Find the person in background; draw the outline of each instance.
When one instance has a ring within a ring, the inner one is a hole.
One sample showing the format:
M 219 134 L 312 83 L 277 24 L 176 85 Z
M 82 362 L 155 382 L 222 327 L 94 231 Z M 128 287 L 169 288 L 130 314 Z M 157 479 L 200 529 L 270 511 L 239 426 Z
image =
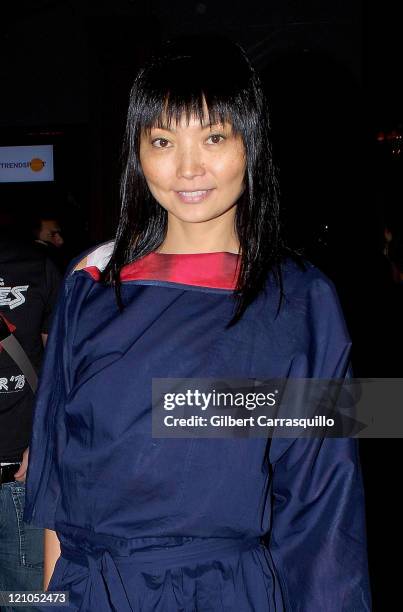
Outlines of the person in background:
M 22 371 L 14 361 L 0 345 L 0 559 L 0 591 L 29 590 L 41 590 L 43 579 L 43 530 L 27 524 L 23 521 L 25 501 L 25 478 L 28 460 L 28 447 L 32 425 L 33 394 Z M 60 279 L 60 274 L 50 259 L 41 254 L 31 245 L 24 244 L 16 235 L 14 220 L 10 212 L 0 216 L 0 316 L 20 343 L 36 371 L 40 368 L 48 331 L 51 314 L 56 300 Z M 34 609 L 25 606 L 26 611 Z
M 43 218 L 39 220 L 40 224 L 38 225 L 37 230 L 36 237 L 37 235 L 36 241 L 46 245 L 50 243 L 54 245 L 57 248 L 63 247 L 64 241 L 62 236 L 60 224 L 58 220 L 53 218 Z
M 40 212 L 36 215 L 34 215 L 31 221 L 31 228 L 34 238 L 36 248 L 42 251 L 44 255 L 48 256 L 58 268 L 60 272 L 63 272 L 65 267 L 65 259 L 63 251 L 64 241 L 62 234 L 61 224 L 56 216 L 51 212 Z

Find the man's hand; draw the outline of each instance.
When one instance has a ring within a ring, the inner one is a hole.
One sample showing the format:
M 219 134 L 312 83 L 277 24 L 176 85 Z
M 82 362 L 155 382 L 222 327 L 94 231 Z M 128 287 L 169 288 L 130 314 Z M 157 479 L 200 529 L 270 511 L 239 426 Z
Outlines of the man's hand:
M 21 464 L 18 470 L 15 474 L 14 476 L 15 480 L 21 482 L 25 482 L 26 474 L 28 465 L 29 449 L 28 447 L 24 452 L 23 455 L 23 459 Z

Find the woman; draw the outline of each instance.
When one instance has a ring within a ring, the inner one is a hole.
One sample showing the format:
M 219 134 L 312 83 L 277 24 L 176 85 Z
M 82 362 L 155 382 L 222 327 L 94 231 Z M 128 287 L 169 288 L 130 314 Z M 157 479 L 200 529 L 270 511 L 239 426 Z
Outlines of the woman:
M 127 123 L 121 216 L 115 243 L 101 246 L 82 260 L 67 277 L 50 340 L 36 406 L 25 519 L 48 529 L 46 550 L 56 562 L 59 540 L 62 548 L 48 589 L 70 591 L 70 610 L 106 612 L 246 611 L 369 611 L 362 482 L 354 439 L 167 439 L 151 437 L 151 386 L 153 378 L 212 378 L 345 377 L 350 345 L 333 285 L 309 263 L 303 269 L 284 255 L 278 231 L 278 200 L 270 147 L 267 111 L 259 81 L 241 49 L 225 41 L 207 39 L 169 43 L 137 76 L 131 94 Z

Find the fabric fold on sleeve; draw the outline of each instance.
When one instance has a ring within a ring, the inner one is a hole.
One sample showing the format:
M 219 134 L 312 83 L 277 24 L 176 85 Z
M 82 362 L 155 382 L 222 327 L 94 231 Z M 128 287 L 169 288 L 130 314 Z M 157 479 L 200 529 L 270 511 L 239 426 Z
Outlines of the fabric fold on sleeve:
M 66 308 L 71 280 L 70 274 L 66 276 L 60 290 L 48 338 L 37 391 L 34 404 L 33 427 L 31 435 L 28 468 L 26 482 L 26 499 L 24 513 L 24 521 L 42 528 L 55 529 L 54 517 L 60 493 L 60 485 L 59 460 L 66 444 L 66 430 L 64 416 L 64 406 L 66 394 L 65 386 L 64 341 L 66 333 Z
M 268 545 L 278 574 L 286 609 L 295 611 L 322 610 L 329 612 L 364 612 L 372 610 L 368 572 L 364 494 L 357 439 L 344 438 L 317 438 L 273 439 L 269 453 L 269 461 L 272 473 L 272 501 L 273 513 Z M 290 376 L 304 378 L 343 378 L 351 375 L 349 359 L 350 341 L 336 292 L 331 282 L 324 278 L 315 279 L 310 288 L 306 318 L 311 338 L 308 355 L 296 359 Z

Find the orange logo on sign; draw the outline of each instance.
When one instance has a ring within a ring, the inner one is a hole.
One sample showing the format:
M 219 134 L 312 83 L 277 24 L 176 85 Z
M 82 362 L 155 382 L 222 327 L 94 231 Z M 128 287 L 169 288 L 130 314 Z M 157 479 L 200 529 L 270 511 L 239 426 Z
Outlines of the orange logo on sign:
M 30 162 L 30 167 L 32 171 L 37 172 L 41 171 L 44 167 L 45 166 L 45 162 L 39 158 L 33 158 Z

